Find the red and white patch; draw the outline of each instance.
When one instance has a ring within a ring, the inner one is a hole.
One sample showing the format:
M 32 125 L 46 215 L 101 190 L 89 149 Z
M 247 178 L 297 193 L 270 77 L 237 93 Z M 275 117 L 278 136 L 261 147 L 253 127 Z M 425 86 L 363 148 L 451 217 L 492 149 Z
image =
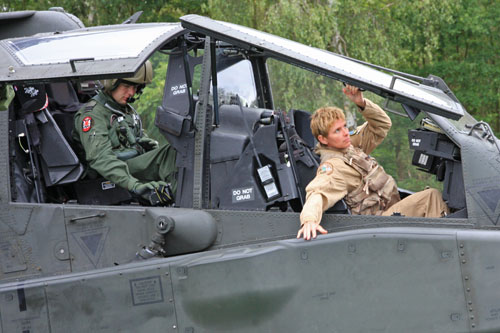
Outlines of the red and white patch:
M 82 128 L 83 132 L 87 132 L 91 129 L 92 125 L 92 118 L 89 116 L 88 116 L 84 118 L 82 122 Z

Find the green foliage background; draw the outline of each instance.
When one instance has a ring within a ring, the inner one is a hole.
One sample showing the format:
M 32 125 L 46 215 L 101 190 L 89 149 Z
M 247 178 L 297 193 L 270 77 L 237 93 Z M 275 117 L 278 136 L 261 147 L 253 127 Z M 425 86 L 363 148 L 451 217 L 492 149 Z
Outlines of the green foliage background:
M 467 110 L 477 119 L 489 122 L 496 133 L 500 133 L 500 71 L 499 56 L 500 44 L 499 33 L 500 1 L 488 0 L 359 0 L 355 1 L 345 0 L 171 0 L 167 1 L 153 0 L 86 0 L 77 2 L 72 0 L 0 0 L 1 11 L 26 10 L 43 10 L 56 6 L 63 7 L 80 18 L 87 26 L 120 23 L 137 11 L 144 11 L 139 22 L 175 21 L 182 15 L 194 13 L 259 29 L 306 44 L 338 53 L 383 66 L 422 76 L 433 74 L 443 78 Z M 323 105 L 332 104 L 349 108 L 340 91 L 340 86 L 325 78 L 320 79 L 301 70 L 272 61 L 269 65 L 276 104 L 280 109 L 298 108 L 311 111 Z M 407 129 L 416 126 L 405 119 L 391 115 L 394 124 L 389 136 L 375 152 L 375 156 L 396 179 L 401 187 L 418 190 L 433 180 L 410 166 L 411 156 L 407 141 Z M 137 107 L 144 117 L 151 122 L 156 108 L 161 100 L 166 64 L 155 58 L 155 82 L 146 90 Z M 367 96 L 377 102 L 382 102 L 375 96 Z

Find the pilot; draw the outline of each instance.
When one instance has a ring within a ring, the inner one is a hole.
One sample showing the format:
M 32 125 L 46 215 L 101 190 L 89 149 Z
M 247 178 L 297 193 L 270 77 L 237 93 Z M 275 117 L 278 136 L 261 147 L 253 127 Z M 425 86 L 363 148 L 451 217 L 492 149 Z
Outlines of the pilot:
M 306 187 L 306 201 L 300 216 L 301 226 L 296 238 L 303 238 L 307 240 L 316 237 L 317 232 L 328 233 L 320 224 L 322 213 L 344 197 L 353 214 L 364 215 L 399 215 L 419 217 L 441 217 L 448 213 L 448 208 L 442 199 L 440 192 L 435 189 L 428 189 L 411 195 L 401 200 L 399 194 L 396 183 L 384 170 L 370 154 L 385 138 L 392 124 L 390 119 L 378 105 L 363 97 L 362 92 L 356 87 L 348 85 L 343 89 L 344 94 L 357 105 L 366 122 L 357 128 L 355 134 L 349 135 L 343 111 L 335 107 L 324 107 L 316 110 L 311 119 L 311 130 L 319 143 L 315 150 L 321 156 L 321 163 L 318 168 L 316 176 Z
M 90 178 L 97 178 L 96 173 L 119 186 L 128 190 L 137 196 L 138 200 L 143 200 L 152 205 L 168 205 L 172 202 L 176 187 L 176 170 L 175 166 L 176 152 L 169 144 L 159 147 L 158 142 L 150 138 L 144 133 L 140 117 L 129 103 L 135 101 L 134 96 L 140 95 L 145 85 L 152 82 L 153 72 L 151 63 L 147 60 L 139 69 L 132 78 L 104 80 L 103 84 L 104 88 L 76 113 L 74 120 L 75 128 L 73 135 L 75 142 L 83 148 L 84 156 L 89 168 L 86 175 Z

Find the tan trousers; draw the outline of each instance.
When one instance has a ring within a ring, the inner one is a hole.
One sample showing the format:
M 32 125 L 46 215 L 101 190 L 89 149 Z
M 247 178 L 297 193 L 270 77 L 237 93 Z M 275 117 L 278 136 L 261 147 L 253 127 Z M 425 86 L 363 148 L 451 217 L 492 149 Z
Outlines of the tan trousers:
M 449 210 L 446 204 L 443 200 L 441 193 L 436 189 L 431 188 L 418 192 L 411 195 L 396 203 L 381 214 L 384 216 L 389 216 L 395 213 L 401 213 L 401 215 L 412 217 L 435 217 L 437 218 L 442 217 L 449 213 Z

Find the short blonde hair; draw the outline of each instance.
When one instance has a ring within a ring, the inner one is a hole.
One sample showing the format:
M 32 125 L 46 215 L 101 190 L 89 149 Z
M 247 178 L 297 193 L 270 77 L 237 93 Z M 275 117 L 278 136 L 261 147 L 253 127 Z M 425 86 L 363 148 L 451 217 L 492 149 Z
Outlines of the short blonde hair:
M 345 120 L 345 116 L 343 112 L 340 108 L 336 107 L 321 107 L 315 111 L 311 118 L 310 126 L 312 133 L 317 140 L 319 135 L 327 137 L 331 126 L 337 120 Z

